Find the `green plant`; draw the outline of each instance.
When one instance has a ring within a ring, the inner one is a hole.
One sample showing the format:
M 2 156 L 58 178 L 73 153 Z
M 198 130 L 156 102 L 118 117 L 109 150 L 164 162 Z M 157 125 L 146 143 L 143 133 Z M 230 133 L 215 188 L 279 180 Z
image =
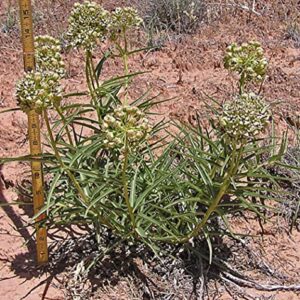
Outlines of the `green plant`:
M 20 107 L 24 112 L 34 109 L 41 114 L 46 124 L 49 153 L 45 154 L 45 168 L 49 176 L 49 193 L 44 211 L 48 213 L 49 225 L 81 223 L 88 224 L 95 230 L 99 241 L 102 226 L 110 229 L 123 238 L 136 236 L 138 231 L 138 221 L 135 215 L 129 179 L 132 175 L 133 157 L 138 153 L 152 147 L 147 141 L 152 129 L 146 116 L 149 107 L 159 102 L 145 100 L 146 94 L 129 105 L 128 92 L 130 81 L 135 74 L 129 74 L 128 65 L 128 58 L 139 50 L 132 50 L 127 37 L 127 31 L 140 25 L 141 21 L 134 9 L 130 8 L 117 9 L 110 14 L 102 9 L 99 5 L 86 1 L 82 4 L 76 4 L 71 14 L 67 35 L 70 41 L 70 47 L 83 48 L 86 60 L 85 71 L 88 91 L 81 93 L 89 96 L 91 102 L 85 105 L 77 104 L 63 105 L 63 99 L 80 95 L 76 94 L 63 95 L 58 89 L 63 73 L 59 67 L 63 66 L 57 41 L 48 37 L 37 37 L 36 42 L 37 72 L 26 75 L 17 85 L 17 96 Z M 101 82 L 99 78 L 105 61 L 110 58 L 123 60 L 124 75 Z M 112 44 L 112 50 L 101 59 L 98 64 L 94 65 L 92 51 L 98 42 L 108 38 Z M 58 121 L 51 123 L 48 109 L 54 109 L 59 117 Z M 123 86 L 125 94 L 121 100 L 118 95 Z M 91 129 L 91 134 L 85 136 L 81 133 Z M 158 129 L 159 124 L 153 127 L 154 132 Z M 102 20 L 100 25 L 97 21 L 97 17 Z
M 106 248 L 101 245 L 101 235 L 109 230 L 116 239 L 114 247 L 125 240 L 129 243 L 143 243 L 159 254 L 161 243 L 186 243 L 203 233 L 210 247 L 211 234 L 225 234 L 224 230 L 215 233 L 215 224 L 220 216 L 229 230 L 228 215 L 249 210 L 262 217 L 261 208 L 267 208 L 264 204 L 253 203 L 250 198 L 270 199 L 269 192 L 279 189 L 277 177 L 267 172 L 265 167 L 276 164 L 284 153 L 286 142 L 285 135 L 281 141 L 273 137 L 264 143 L 263 132 L 268 122 L 269 108 L 260 96 L 240 93 L 233 102 L 218 107 L 216 111 L 217 122 L 208 129 L 203 129 L 200 125 L 193 129 L 177 124 L 180 134 L 173 136 L 161 130 L 166 126 L 163 122 L 150 126 L 148 118 L 152 105 L 161 103 L 155 98 L 147 100 L 147 93 L 130 102 L 129 93 L 131 79 L 138 74 L 129 74 L 129 58 L 141 49 L 131 49 L 128 37 L 128 31 L 140 25 L 141 20 L 133 8 L 117 9 L 110 14 L 97 4 L 86 1 L 82 4 L 76 4 L 71 14 L 68 34 L 70 46 L 84 49 L 87 92 L 64 94 L 60 89 L 63 65 L 56 39 L 37 37 L 37 72 L 26 75 L 17 86 L 17 95 L 20 107 L 25 112 L 34 109 L 41 114 L 46 125 L 46 150 L 42 157 L 48 180 L 46 184 L 46 204 L 35 218 L 44 213 L 48 216 L 46 222 L 49 227 L 73 224 L 84 225 L 87 231 L 95 233 L 99 248 Z M 245 47 L 237 54 L 243 58 L 242 69 L 236 69 L 241 77 L 239 81 L 239 90 L 243 91 L 245 82 L 257 78 L 244 69 L 245 62 L 251 61 L 254 72 L 258 72 L 256 58 L 260 63 L 264 58 L 255 55 Z M 108 59 L 122 59 L 124 75 L 100 82 L 103 66 Z M 111 49 L 95 66 L 92 52 L 98 42 L 107 38 L 111 44 Z M 87 104 L 76 103 L 64 104 L 65 98 L 72 99 L 81 95 L 88 96 L 90 100 Z M 160 134 L 161 139 L 155 142 L 150 140 L 153 133 Z M 49 117 L 50 108 L 58 117 L 53 122 Z M 270 154 L 269 159 L 264 159 L 264 154 Z M 44 56 L 52 56 L 50 61 Z

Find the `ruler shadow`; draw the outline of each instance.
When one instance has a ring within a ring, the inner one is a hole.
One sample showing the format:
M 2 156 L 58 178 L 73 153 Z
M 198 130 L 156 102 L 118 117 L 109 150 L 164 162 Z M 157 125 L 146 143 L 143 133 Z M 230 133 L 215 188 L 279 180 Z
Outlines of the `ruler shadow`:
M 33 253 L 32 255 L 36 255 L 34 254 L 35 248 L 35 241 L 33 240 L 32 233 L 31 235 L 29 231 L 24 225 L 24 223 L 21 216 L 18 212 L 16 212 L 13 206 L 14 205 L 10 205 L 10 201 L 4 196 L 4 190 L 8 188 L 10 184 L 7 184 L 2 172 L 2 165 L 0 165 L 0 201 L 3 205 L 1 208 L 11 221 L 13 225 L 13 226 L 23 238 L 28 252 Z M 29 211 L 29 207 L 32 211 L 33 210 L 32 206 L 27 205 L 26 209 L 24 211 L 27 215 Z M 21 244 L 20 247 L 22 246 Z

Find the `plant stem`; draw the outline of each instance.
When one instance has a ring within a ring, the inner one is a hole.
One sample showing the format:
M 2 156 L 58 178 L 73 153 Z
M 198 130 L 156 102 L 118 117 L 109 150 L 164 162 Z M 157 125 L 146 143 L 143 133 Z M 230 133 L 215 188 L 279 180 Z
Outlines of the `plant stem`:
M 83 201 L 83 205 L 87 207 L 89 206 L 89 202 L 90 202 L 88 198 L 81 187 L 73 174 L 66 166 L 61 158 L 54 139 L 49 119 L 47 112 L 47 110 L 43 110 L 44 119 L 46 124 L 47 130 L 50 140 L 51 145 L 54 151 L 55 156 L 61 167 L 63 171 L 65 171 L 72 183 L 76 189 L 80 196 Z M 108 221 L 103 217 L 99 216 L 102 223 L 106 225 L 107 227 L 112 228 L 112 227 Z
M 208 220 L 211 215 L 216 209 L 223 197 L 226 193 L 230 185 L 232 176 L 236 173 L 239 166 L 239 163 L 243 147 L 242 145 L 237 154 L 236 145 L 234 145 L 232 152 L 231 163 L 227 174 L 224 179 L 224 181 L 219 190 L 219 191 L 213 200 L 211 204 L 203 217 L 201 221 L 193 230 L 188 236 L 183 238 L 180 242 L 184 243 L 186 242 L 193 237 L 197 236 L 202 229 L 204 227 Z
M 85 65 L 86 79 L 89 90 L 92 97 L 93 100 L 94 98 L 94 90 L 91 80 L 91 78 L 89 64 L 89 58 L 90 52 L 88 51 L 86 51 L 86 58 Z
M 55 107 L 58 113 L 62 119 L 64 126 L 65 126 L 68 138 L 71 145 L 74 146 L 71 136 L 70 132 L 67 126 L 67 122 L 64 116 L 60 107 L 58 106 Z M 89 195 L 89 191 L 88 187 L 85 187 L 83 188 L 85 195 Z M 81 181 L 82 180 L 86 179 L 84 178 L 86 177 L 82 174 L 80 174 Z M 79 164 L 77 167 L 80 168 Z
M 245 79 L 245 74 L 246 73 L 242 72 L 241 77 L 239 81 L 239 94 L 242 95 L 244 91 L 244 87 L 246 78 Z
M 44 110 L 44 117 L 48 133 L 50 140 L 51 145 L 54 151 L 55 156 L 59 163 L 61 167 L 67 174 L 75 187 L 80 195 L 85 204 L 89 204 L 89 201 L 73 174 L 68 170 L 63 161 L 62 158 L 61 158 L 54 139 L 50 124 L 49 118 L 46 110 Z
M 101 123 L 102 122 L 101 111 L 98 105 L 97 100 L 97 96 L 95 92 L 94 79 L 97 84 L 98 87 L 98 84 L 94 71 L 92 59 L 92 54 L 89 50 L 87 51 L 86 52 L 86 65 L 85 67 L 87 84 L 89 89 L 92 100 L 92 104 L 95 106 L 99 123 Z
M 123 57 L 124 71 L 125 76 L 129 76 L 127 75 L 129 74 L 128 61 L 128 43 L 126 35 L 126 28 L 124 28 L 123 31 L 124 45 L 123 54 L 122 59 Z M 124 105 L 127 105 L 128 99 L 128 86 L 129 84 L 128 77 L 127 77 L 125 83 L 125 94 Z
M 89 56 L 89 62 L 91 74 L 93 80 L 96 84 L 97 88 L 99 87 L 99 83 L 96 75 L 96 71 L 94 66 L 93 61 L 92 53 L 90 51 Z
M 129 200 L 128 183 L 128 179 L 126 173 L 128 165 L 128 154 L 129 156 L 128 142 L 127 135 L 126 137 L 125 146 L 124 161 L 122 171 L 122 178 L 123 190 L 123 194 L 128 210 L 133 230 L 135 229 L 135 219 L 133 209 L 131 205 Z
M 57 112 L 61 118 L 63 123 L 65 127 L 66 132 L 69 142 L 71 146 L 75 146 L 74 145 L 68 126 L 67 121 L 60 107 L 59 106 L 55 106 L 55 108 Z

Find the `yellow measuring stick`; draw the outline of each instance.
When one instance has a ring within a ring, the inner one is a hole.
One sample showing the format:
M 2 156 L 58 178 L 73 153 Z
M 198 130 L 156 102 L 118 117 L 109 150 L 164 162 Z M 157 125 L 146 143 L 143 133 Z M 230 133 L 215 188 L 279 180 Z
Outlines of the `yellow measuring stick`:
M 35 67 L 34 44 L 33 32 L 32 11 L 31 0 L 19 0 L 22 37 L 24 64 L 24 68 L 26 72 L 34 71 Z M 33 196 L 34 212 L 36 215 L 44 205 L 44 196 L 43 177 L 41 161 L 33 161 L 31 165 L 32 173 Z M 41 146 L 40 131 L 39 116 L 36 111 L 33 110 L 28 113 L 28 127 L 30 146 L 30 152 L 32 156 L 38 156 L 42 154 Z M 42 227 L 37 224 L 36 227 L 36 234 L 37 264 L 43 264 L 48 262 L 47 232 L 46 228 Z M 46 218 L 45 213 L 38 218 L 37 222 L 39 222 Z

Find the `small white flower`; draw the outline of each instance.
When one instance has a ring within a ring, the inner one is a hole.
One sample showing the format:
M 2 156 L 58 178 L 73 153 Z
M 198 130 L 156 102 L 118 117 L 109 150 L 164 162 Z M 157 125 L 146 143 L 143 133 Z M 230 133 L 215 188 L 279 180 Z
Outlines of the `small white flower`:
M 114 135 L 113 132 L 108 132 L 106 136 L 107 136 L 108 140 L 111 141 L 114 139 Z
M 135 135 L 135 131 L 133 129 L 129 129 L 127 132 L 127 134 L 129 138 L 134 136 Z

